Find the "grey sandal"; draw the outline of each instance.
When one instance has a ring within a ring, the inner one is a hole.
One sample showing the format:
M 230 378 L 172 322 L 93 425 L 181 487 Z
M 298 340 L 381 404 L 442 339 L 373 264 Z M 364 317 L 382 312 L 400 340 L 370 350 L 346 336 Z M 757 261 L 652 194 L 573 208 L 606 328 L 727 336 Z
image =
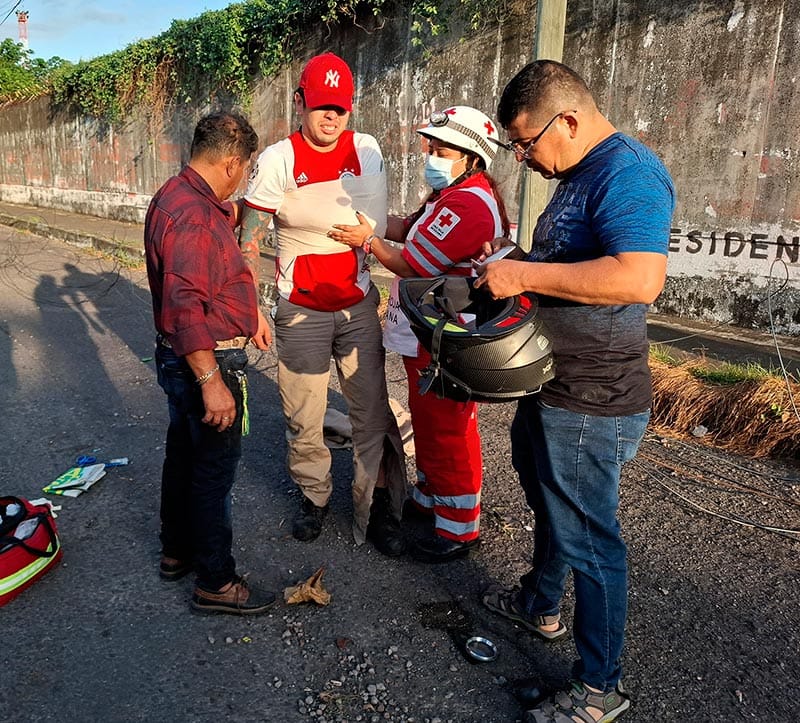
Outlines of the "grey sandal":
M 604 693 L 596 693 L 590 690 L 580 681 L 572 681 L 569 689 L 557 693 L 551 698 L 525 713 L 524 723 L 611 723 L 624 714 L 630 707 L 630 698 L 619 682 L 614 690 Z M 588 711 L 588 707 L 602 711 L 602 717 L 596 720 Z
M 560 620 L 560 615 L 548 615 L 528 616 L 521 609 L 518 603 L 519 587 L 508 588 L 498 585 L 493 585 L 485 591 L 482 597 L 482 602 L 488 609 L 513 621 L 548 642 L 553 642 L 567 635 L 567 628 Z M 542 626 L 554 624 L 558 623 L 557 629 L 550 631 L 544 630 Z

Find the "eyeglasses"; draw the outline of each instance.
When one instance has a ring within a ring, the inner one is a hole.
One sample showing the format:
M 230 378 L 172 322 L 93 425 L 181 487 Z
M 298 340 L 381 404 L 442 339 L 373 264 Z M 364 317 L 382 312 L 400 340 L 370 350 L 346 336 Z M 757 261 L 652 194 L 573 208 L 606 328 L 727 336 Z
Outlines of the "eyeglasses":
M 577 109 L 570 111 L 563 111 L 558 113 L 550 119 L 539 133 L 532 139 L 524 144 L 519 141 L 511 141 L 504 143 L 497 140 L 491 139 L 495 143 L 506 150 L 514 153 L 519 162 L 530 160 L 532 151 L 535 145 L 542 137 L 554 122 L 567 113 L 578 113 Z

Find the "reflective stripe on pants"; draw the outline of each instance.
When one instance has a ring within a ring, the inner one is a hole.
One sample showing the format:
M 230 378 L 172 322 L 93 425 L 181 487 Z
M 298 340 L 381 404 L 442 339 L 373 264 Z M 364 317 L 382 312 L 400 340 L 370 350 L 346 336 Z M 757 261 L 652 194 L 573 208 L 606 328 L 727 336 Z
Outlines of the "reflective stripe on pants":
M 482 475 L 482 463 L 481 446 L 477 422 L 477 403 L 467 403 L 438 398 L 431 392 L 421 396 L 418 391 L 419 372 L 427 366 L 431 357 L 422 348 L 418 357 L 403 357 L 409 383 L 409 403 L 414 431 L 418 482 L 411 495 L 417 504 L 434 512 L 436 533 L 446 538 L 461 541 L 473 540 L 479 533 L 480 499 Z

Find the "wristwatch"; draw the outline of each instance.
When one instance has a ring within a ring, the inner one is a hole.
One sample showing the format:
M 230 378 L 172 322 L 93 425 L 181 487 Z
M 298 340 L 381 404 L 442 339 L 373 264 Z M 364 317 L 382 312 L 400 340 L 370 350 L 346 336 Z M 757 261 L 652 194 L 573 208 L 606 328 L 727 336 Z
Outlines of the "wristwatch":
M 366 255 L 370 255 L 372 252 L 372 242 L 380 237 L 373 233 L 365 239 L 361 246 L 362 249 Z

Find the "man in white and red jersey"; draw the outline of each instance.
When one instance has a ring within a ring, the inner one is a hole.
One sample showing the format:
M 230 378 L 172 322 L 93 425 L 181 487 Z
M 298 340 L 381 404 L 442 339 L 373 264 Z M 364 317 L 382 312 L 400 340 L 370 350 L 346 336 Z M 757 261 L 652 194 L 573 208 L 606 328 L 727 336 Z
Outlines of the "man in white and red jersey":
M 388 404 L 380 326 L 377 314 L 379 293 L 372 283 L 363 250 L 346 249 L 325 235 L 333 223 L 356 223 L 356 208 L 382 231 L 386 225 L 387 205 L 385 171 L 379 146 L 372 136 L 347 130 L 354 89 L 352 73 L 345 61 L 330 52 L 313 57 L 303 70 L 293 101 L 302 125 L 298 131 L 263 150 L 251 174 L 245 200 L 240 245 L 257 278 L 258 247 L 272 219 L 277 235 L 276 280 L 279 297 L 274 315 L 279 387 L 287 426 L 288 471 L 303 493 L 301 508 L 293 524 L 293 537 L 309 542 L 320 534 L 332 489 L 330 452 L 324 444 L 323 433 L 331 356 L 335 361 L 343 394 L 348 404 L 354 450 L 353 531 L 358 544 L 369 538 L 381 552 L 394 557 L 406 549 L 399 523 L 406 483 L 401 437 Z M 261 314 L 260 329 L 268 324 Z

